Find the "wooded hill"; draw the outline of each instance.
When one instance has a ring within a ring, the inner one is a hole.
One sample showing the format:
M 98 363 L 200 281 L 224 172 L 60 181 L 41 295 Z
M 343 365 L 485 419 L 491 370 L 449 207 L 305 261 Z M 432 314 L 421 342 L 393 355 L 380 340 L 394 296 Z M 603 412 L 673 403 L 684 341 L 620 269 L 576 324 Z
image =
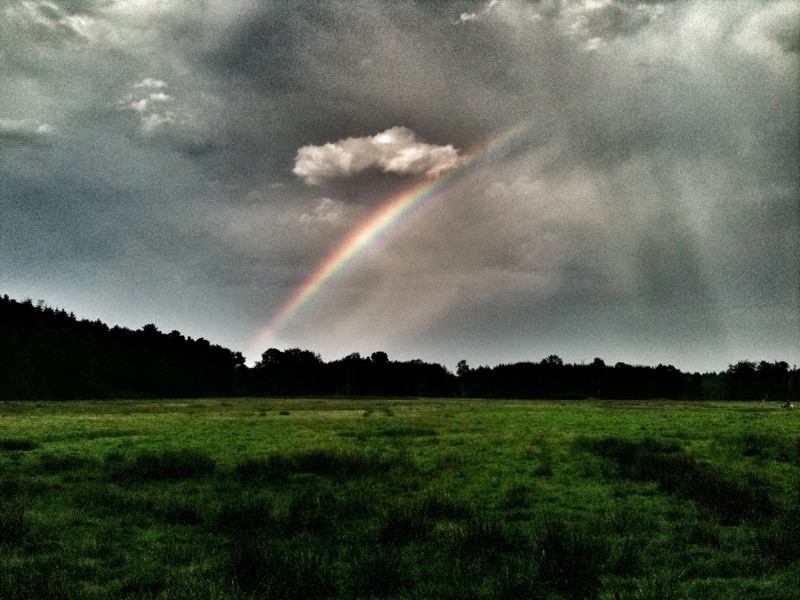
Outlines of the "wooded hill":
M 566 364 L 555 354 L 539 361 L 472 368 L 462 360 L 454 374 L 441 365 L 416 360 L 392 362 L 384 351 L 364 357 L 357 353 L 326 363 L 313 350 L 268 348 L 254 367 L 247 367 L 242 353 L 174 332 L 164 333 L 151 323 L 135 330 L 77 318 L 71 313 L 29 300 L 20 301 L 0 296 L 0 399 L 84 399 L 243 396 L 343 396 L 529 398 L 572 399 L 724 399 L 781 401 L 798 397 L 800 374 L 785 362 L 739 362 L 721 373 L 684 373 L 672 366 L 608 365 L 598 357 L 591 364 Z
M 121 327 L 110 327 L 99 321 L 78 320 L 73 314 L 46 306 L 42 301 L 34 305 L 30 300 L 18 302 L 6 296 L 0 298 L 0 399 L 50 399 L 225 396 L 235 394 L 236 367 L 245 364 L 242 355 L 204 340 L 188 338 L 175 331 L 165 335 L 152 324 L 135 331 Z

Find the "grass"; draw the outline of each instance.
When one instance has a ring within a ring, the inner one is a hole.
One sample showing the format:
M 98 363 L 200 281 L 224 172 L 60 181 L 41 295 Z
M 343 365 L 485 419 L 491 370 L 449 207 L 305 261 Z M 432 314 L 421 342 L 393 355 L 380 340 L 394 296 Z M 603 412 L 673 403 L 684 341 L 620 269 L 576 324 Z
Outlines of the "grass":
M 800 593 L 797 505 L 800 500 L 800 438 L 796 413 L 745 403 L 599 402 L 515 402 L 459 400 L 248 400 L 153 402 L 0 403 L 0 598 L 115 598 L 248 600 L 254 598 L 501 599 L 794 598 Z

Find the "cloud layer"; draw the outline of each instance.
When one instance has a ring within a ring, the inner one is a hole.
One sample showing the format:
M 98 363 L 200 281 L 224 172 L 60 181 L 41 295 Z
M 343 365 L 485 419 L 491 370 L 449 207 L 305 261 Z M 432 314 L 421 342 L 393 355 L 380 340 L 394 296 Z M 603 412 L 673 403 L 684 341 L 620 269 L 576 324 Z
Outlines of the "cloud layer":
M 77 0 L 6 0 L 0 11 L 0 293 L 41 299 L 85 316 L 136 327 L 149 322 L 244 351 L 255 360 L 266 345 L 311 347 L 330 359 L 355 351 L 387 350 L 391 357 L 492 364 L 559 354 L 568 360 L 671 362 L 683 369 L 722 368 L 741 358 L 800 361 L 799 143 L 800 9 L 794 0 L 657 2 L 496 0 L 443 3 L 348 1 L 266 3 L 238 0 L 221 3 Z M 516 128 L 518 135 L 400 223 L 344 271 L 269 342 L 256 335 L 330 254 L 381 206 L 410 187 L 448 172 L 502 133 Z

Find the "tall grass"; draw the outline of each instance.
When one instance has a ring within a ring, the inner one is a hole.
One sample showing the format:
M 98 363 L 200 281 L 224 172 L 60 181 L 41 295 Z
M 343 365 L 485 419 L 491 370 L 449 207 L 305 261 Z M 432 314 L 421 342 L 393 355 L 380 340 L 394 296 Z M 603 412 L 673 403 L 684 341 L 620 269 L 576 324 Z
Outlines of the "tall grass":
M 32 530 L 32 524 L 24 502 L 19 499 L 13 500 L 4 500 L 0 506 L 0 545 L 8 547 L 19 546 L 26 538 Z
M 536 546 L 539 557 L 539 577 L 562 595 L 571 598 L 595 599 L 599 592 L 601 580 L 610 552 L 607 538 L 602 531 L 587 525 L 577 525 L 556 518 L 548 517 L 541 522 L 535 532 Z
M 374 544 L 355 547 L 346 564 L 345 572 L 340 589 L 340 597 L 353 598 L 382 598 L 391 597 L 401 592 L 412 585 L 413 581 L 411 575 L 403 561 L 401 552 L 395 549 Z
M 273 538 L 261 538 L 253 536 L 245 536 L 236 541 L 230 552 L 229 573 L 238 588 L 254 597 L 267 599 L 298 600 L 307 600 L 331 598 L 337 596 L 337 590 L 332 558 L 313 538 L 303 537 L 294 538 L 290 542 Z

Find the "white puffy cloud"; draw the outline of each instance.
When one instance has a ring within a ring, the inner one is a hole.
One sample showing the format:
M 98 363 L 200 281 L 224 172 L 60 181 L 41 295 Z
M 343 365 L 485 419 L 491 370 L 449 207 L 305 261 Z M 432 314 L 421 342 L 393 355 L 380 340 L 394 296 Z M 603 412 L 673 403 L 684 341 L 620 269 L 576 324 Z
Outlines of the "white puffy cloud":
M 459 20 L 460 23 L 464 23 L 468 22 L 473 21 L 489 13 L 499 2 L 499 0 L 490 0 L 483 10 L 480 12 L 465 13 L 461 13 Z
M 43 123 L 35 119 L 14 119 L 0 118 L 0 138 L 8 138 L 31 139 L 39 138 L 52 134 L 52 128 L 49 124 Z
M 173 124 L 176 120 L 174 115 L 170 112 L 160 113 L 154 112 L 142 117 L 141 127 L 143 132 L 147 133 L 151 133 L 168 124 Z
M 170 108 L 168 103 L 173 102 L 173 97 L 163 91 L 168 87 L 167 81 L 151 78 L 147 78 L 132 85 L 131 90 L 118 104 L 125 109 L 131 110 L 141 115 L 141 130 L 145 133 L 152 133 L 168 125 L 172 125 L 186 120 L 187 116 L 176 109 Z
M 133 85 L 133 89 L 163 89 L 169 86 L 165 81 L 153 78 L 145 78 L 145 79 Z
M 310 185 L 318 184 L 327 179 L 347 177 L 370 169 L 375 169 L 383 172 L 407 175 L 423 175 L 434 178 L 458 166 L 463 159 L 452 145 L 440 146 L 426 143 L 418 139 L 415 133 L 406 127 L 396 126 L 372 136 L 353 137 L 318 146 L 309 145 L 301 147 L 297 153 L 293 172 Z

